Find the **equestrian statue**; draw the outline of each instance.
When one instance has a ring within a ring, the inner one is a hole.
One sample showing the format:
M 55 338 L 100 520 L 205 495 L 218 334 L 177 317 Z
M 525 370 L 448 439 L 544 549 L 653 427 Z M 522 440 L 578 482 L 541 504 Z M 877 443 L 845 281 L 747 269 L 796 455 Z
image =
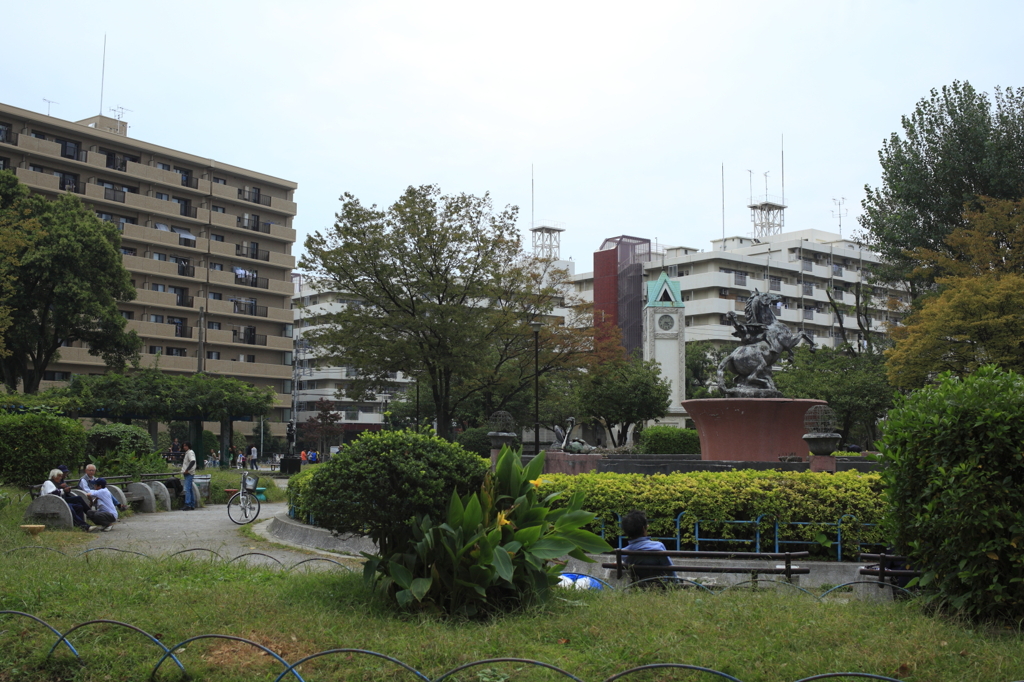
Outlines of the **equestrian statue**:
M 793 350 L 802 340 L 807 340 L 812 352 L 816 349 L 813 339 L 805 332 L 794 333 L 775 316 L 774 306 L 782 300 L 778 294 L 762 293 L 755 289 L 754 294 L 746 303 L 744 321 L 740 323 L 734 311 L 728 312 L 727 317 L 735 330 L 732 335 L 740 339 L 740 345 L 719 364 L 717 374 L 718 389 L 730 397 L 747 397 L 768 398 L 781 397 L 772 377 L 772 367 L 785 352 L 792 360 Z M 727 387 L 725 377 L 726 370 L 736 375 L 734 386 Z

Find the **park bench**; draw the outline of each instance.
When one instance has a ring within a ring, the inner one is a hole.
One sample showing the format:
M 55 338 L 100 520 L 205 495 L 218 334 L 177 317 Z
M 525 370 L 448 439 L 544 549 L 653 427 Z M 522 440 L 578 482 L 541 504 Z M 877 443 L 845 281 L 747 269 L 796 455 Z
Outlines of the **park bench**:
M 698 551 L 630 551 L 618 549 L 614 551 L 616 559 L 615 563 L 602 563 L 603 568 L 615 569 L 617 579 L 622 579 L 626 573 L 635 581 L 643 579 L 645 573 L 649 576 L 659 576 L 665 573 L 677 573 L 682 572 L 703 574 L 712 573 L 749 575 L 751 580 L 756 581 L 759 575 L 784 575 L 787 582 L 792 582 L 793 576 L 810 574 L 810 568 L 792 566 L 793 560 L 809 557 L 808 551 L 777 553 Z M 634 556 L 642 558 L 662 557 L 719 560 L 760 561 L 784 561 L 783 565 L 759 566 L 687 565 L 674 564 L 670 566 L 659 565 L 627 564 L 623 559 L 627 556 Z
M 887 579 L 893 586 L 904 589 L 910 578 L 921 576 L 923 572 L 907 568 L 907 557 L 898 555 L 890 555 L 885 553 L 875 554 L 862 553 L 857 558 L 862 561 L 877 561 L 877 565 L 860 567 L 858 574 L 875 578 L 881 583 L 885 583 Z M 894 588 L 894 597 L 898 591 Z M 885 587 L 880 584 L 879 588 Z

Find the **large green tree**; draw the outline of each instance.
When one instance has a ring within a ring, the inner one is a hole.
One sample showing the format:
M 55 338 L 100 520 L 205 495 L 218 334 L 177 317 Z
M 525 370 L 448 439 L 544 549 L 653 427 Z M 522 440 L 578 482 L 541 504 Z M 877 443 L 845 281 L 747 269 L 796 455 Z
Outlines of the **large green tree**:
M 511 206 L 495 213 L 489 196 L 443 195 L 436 186 L 409 187 L 393 205 L 385 209 L 363 206 L 356 197 L 345 193 L 333 230 L 309 236 L 301 266 L 310 270 L 324 290 L 342 291 L 361 301 L 329 316 L 320 331 L 305 336 L 328 363 L 359 367 L 361 374 L 349 391 L 358 393 L 387 385 L 389 374 L 398 371 L 420 378 L 421 400 L 432 404 L 438 435 L 448 437 L 452 420 L 463 403 L 479 398 L 479 413 L 501 409 L 532 386 L 534 374 L 534 339 L 529 322 L 550 320 L 555 307 L 572 294 L 564 274 L 524 256 L 516 226 L 517 209 Z M 576 324 L 557 325 L 548 323 L 540 333 L 542 374 L 571 364 L 587 343 L 587 331 Z
M 65 194 L 53 200 L 30 194 L 11 172 L 0 172 L 0 220 L 6 230 L 12 231 L 18 243 L 12 257 L 0 259 L 0 279 L 6 285 L 0 307 L 10 309 L 10 324 L 4 332 L 3 345 L 8 354 L 0 360 L 4 384 L 13 392 L 21 385 L 25 393 L 36 393 L 46 367 L 59 359 L 62 345 L 79 341 L 87 343 L 90 354 L 102 357 L 109 367 L 120 368 L 137 357 L 141 342 L 135 332 L 125 330 L 126 322 L 117 308 L 117 303 L 134 299 L 135 290 L 119 253 L 120 235 L 114 226 L 99 220 L 75 195 Z
M 911 275 L 919 263 L 912 252 L 919 248 L 943 250 L 945 237 L 954 229 L 964 224 L 964 209 L 978 209 L 980 195 L 1003 199 L 1018 199 L 1024 196 L 1024 89 L 996 88 L 992 99 L 966 82 L 955 82 L 919 101 L 913 113 L 901 119 L 903 135 L 894 132 L 878 153 L 882 168 L 882 185 L 875 188 L 867 186 L 860 223 L 870 246 L 881 255 L 888 266 L 878 273 L 883 279 L 908 281 L 915 297 L 932 282 L 921 273 Z
M 671 400 L 671 387 L 668 381 L 661 377 L 660 367 L 656 361 L 645 361 L 639 357 L 633 357 L 617 362 L 609 362 L 589 372 L 584 376 L 577 389 L 576 402 L 582 414 L 577 416 L 591 419 L 601 424 L 607 432 L 609 446 L 618 447 L 626 445 L 631 427 L 665 416 Z

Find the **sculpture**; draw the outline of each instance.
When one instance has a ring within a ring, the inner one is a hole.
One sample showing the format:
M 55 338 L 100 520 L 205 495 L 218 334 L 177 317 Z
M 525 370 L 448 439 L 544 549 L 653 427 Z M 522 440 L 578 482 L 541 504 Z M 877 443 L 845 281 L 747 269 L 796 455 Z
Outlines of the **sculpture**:
M 793 358 L 793 349 L 803 340 L 807 341 L 813 353 L 815 345 L 813 339 L 804 332 L 794 333 L 775 317 L 774 305 L 782 300 L 781 296 L 767 292 L 762 293 L 755 289 L 745 308 L 745 321 L 740 323 L 732 310 L 726 315 L 735 330 L 733 335 L 740 339 L 741 345 L 737 348 L 719 364 L 717 374 L 718 389 L 730 397 L 765 398 L 781 397 L 772 377 L 772 367 L 784 352 Z M 725 370 L 737 375 L 733 387 L 726 387 Z
M 558 449 L 573 454 L 586 454 L 596 450 L 595 446 L 590 445 L 580 438 L 570 440 L 573 429 L 574 430 L 576 421 L 574 417 L 569 417 L 566 431 L 556 424 L 555 429 L 555 435 L 559 440 L 551 444 L 552 449 Z

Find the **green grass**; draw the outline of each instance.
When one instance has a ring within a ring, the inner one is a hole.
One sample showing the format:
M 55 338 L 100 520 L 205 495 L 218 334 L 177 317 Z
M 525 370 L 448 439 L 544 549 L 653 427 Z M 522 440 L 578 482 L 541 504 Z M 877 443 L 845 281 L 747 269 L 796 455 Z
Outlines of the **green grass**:
M 457 665 L 491 657 L 524 657 L 556 665 L 589 682 L 597 682 L 629 667 L 658 662 L 688 663 L 722 670 L 746 682 L 789 681 L 824 672 L 859 671 L 927 682 L 1007 682 L 1024 678 L 1024 638 L 1018 630 L 972 626 L 925 614 L 916 603 L 874 604 L 856 601 L 823 603 L 796 592 L 729 592 L 712 597 L 694 592 L 567 592 L 547 605 L 485 623 L 447 622 L 396 612 L 368 591 L 357 574 L 337 571 L 284 572 L 202 560 L 154 560 L 97 552 L 75 560 L 35 549 L 0 556 L 0 608 L 29 612 L 61 630 L 86 620 L 106 618 L 128 622 L 157 636 L 167 645 L 204 633 L 232 634 L 257 640 L 292 661 L 320 650 L 343 647 L 364 648 L 396 657 L 432 678 Z M 0 680 L 75 680 L 81 682 L 146 679 L 161 652 L 140 634 L 105 624 L 83 628 L 70 636 L 86 665 L 82 669 L 65 648 L 48 660 L 45 655 L 56 636 L 28 619 L 0 616 Z M 194 679 L 218 682 L 273 680 L 282 668 L 271 658 L 246 645 L 221 639 L 192 642 L 179 656 Z M 378 658 L 341 654 L 308 662 L 301 671 L 306 680 L 414 680 L 411 675 Z M 519 664 L 489 664 L 458 674 L 457 682 L 553 681 L 564 678 Z M 0 548 L 27 543 L 15 528 L 21 514 L 13 509 L 0 512 Z M 721 679 L 663 670 L 632 675 L 636 682 Z M 44 542 L 49 545 L 88 539 L 89 535 L 47 532 Z M 156 679 L 184 680 L 174 667 L 165 663 Z
M 238 489 L 243 471 L 236 469 L 221 470 L 215 469 L 208 469 L 201 472 L 211 474 L 211 495 L 213 504 L 226 504 L 229 496 L 223 491 L 227 489 Z M 260 476 L 259 487 L 266 487 L 265 494 L 268 502 L 282 502 L 287 500 L 287 495 L 284 488 L 279 488 L 266 472 L 255 472 Z

